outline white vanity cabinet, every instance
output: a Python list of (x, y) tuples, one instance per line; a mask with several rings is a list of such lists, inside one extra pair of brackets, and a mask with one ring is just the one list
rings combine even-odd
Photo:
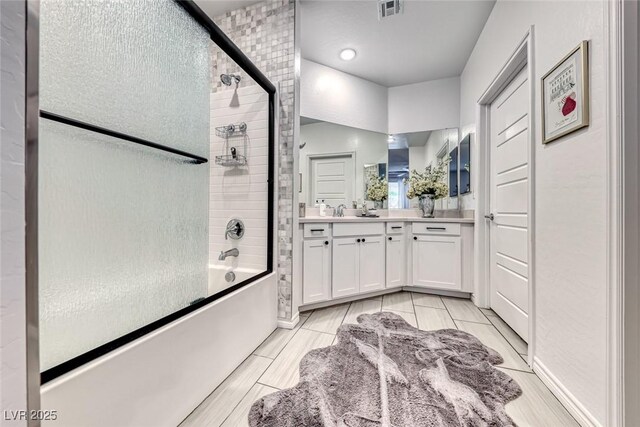
[[(334, 237), (333, 241), (332, 284), (332, 298), (338, 298), (383, 289), (385, 285), (385, 254), (384, 235), (364, 235), (356, 237)], [(351, 233), (359, 231), (354, 229)]]
[(461, 241), (460, 237), (452, 236), (440, 236), (427, 235), (423, 236), (413, 236), (412, 252), (413, 258), (413, 286), (428, 287), (442, 289), (461, 290)]
[(459, 291), (463, 290), (462, 276), (463, 270), (463, 253), (461, 231), (461, 224), (451, 223), (435, 223), (413, 222), (412, 227), (412, 243), (411, 247), (412, 257), (412, 286)]
[(368, 236), (363, 238), (360, 244), (358, 260), (359, 262), (359, 293), (374, 291), (384, 289), (385, 285), (385, 249), (384, 236)]
[(333, 239), (332, 274), (332, 292), (333, 298), (345, 297), (359, 293), (359, 277), (360, 263), (359, 250), (360, 242), (354, 237), (342, 237)]
[(331, 299), (331, 246), (329, 240), (321, 239), (311, 239), (303, 241), (303, 251), (304, 255), (303, 262), (303, 281), (304, 285), (303, 296), (303, 303), (307, 304), (324, 301)]
[(386, 230), (387, 234), (386, 239), (386, 288), (402, 287), (406, 285), (406, 272), (407, 268), (406, 249), (406, 242), (404, 234), (404, 223), (391, 222), (387, 224)]
[(447, 220), (440, 221), (416, 219), (390, 219), (383, 221), (329, 219), (325, 222), (311, 221), (301, 224), (301, 237), (302, 259), (300, 265), (302, 272), (302, 305), (311, 306), (336, 300), (351, 300), (361, 295), (365, 297), (390, 289), (409, 287), (436, 291), (473, 292), (473, 223), (468, 220), (455, 221)]

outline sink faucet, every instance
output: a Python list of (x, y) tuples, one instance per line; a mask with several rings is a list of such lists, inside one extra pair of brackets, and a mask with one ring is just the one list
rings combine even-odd
[(225, 251), (221, 251), (218, 259), (223, 261), (224, 260), (229, 256), (238, 257), (239, 253), (239, 250), (236, 248), (232, 248), (232, 249)]
[(333, 215), (335, 217), (344, 217), (344, 210), (346, 207), (346, 205), (344, 204), (339, 204), (335, 209)]

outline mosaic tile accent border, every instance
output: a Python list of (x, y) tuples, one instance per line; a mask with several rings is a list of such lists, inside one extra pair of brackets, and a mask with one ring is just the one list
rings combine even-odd
[[(278, 318), (290, 320), (292, 315), (292, 278), (293, 222), (293, 185), (294, 103), (294, 46), (295, 0), (266, 0), (266, 1), (228, 12), (224, 15), (214, 18), (214, 21), (221, 29), (277, 87), (279, 83), (280, 108), (279, 125), (279, 159), (277, 172), (278, 198), (278, 213), (276, 238), (279, 244), (279, 251), (277, 255), (278, 299)], [(215, 45), (212, 51), (212, 75), (217, 76), (222, 73), (240, 72), (240, 68), (234, 63)], [(212, 78), (212, 92), (223, 85), (218, 78)], [(255, 84), (244, 74), (239, 87)]]

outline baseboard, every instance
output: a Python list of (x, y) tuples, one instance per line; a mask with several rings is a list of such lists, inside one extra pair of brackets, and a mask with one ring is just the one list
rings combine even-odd
[(299, 307), (300, 311), (305, 311), (318, 309), (340, 304), (364, 299), (382, 296), (388, 294), (404, 291), (431, 294), (450, 297), (464, 298), (469, 299), (471, 294), (467, 292), (446, 290), (439, 289), (408, 286), (403, 286), (401, 287), (387, 288), (376, 291), (340, 298), (314, 303), (303, 305)]
[(463, 298), (468, 299), (471, 297), (471, 293), (464, 291), (458, 291), (448, 290), (433, 288), (427, 288), (412, 286), (403, 286), (400, 290), (407, 291), (418, 293), (422, 293), (436, 295), (451, 297)]
[(294, 329), (297, 324), (298, 324), (299, 320), (299, 312), (297, 312), (293, 315), (291, 320), (282, 319), (278, 319), (277, 324), (278, 328), (289, 329)]
[(487, 305), (488, 306), (483, 306), (479, 304), (478, 299), (479, 298), (475, 295), (477, 294), (472, 294), (470, 299), (477, 307), (485, 309), (490, 309), (491, 307)]
[(316, 303), (312, 303), (300, 306), (299, 310), (304, 312), (305, 311), (318, 309), (340, 304), (359, 300), (381, 296), (387, 294), (394, 293), (402, 291), (402, 287), (398, 287), (394, 288), (387, 288), (377, 291), (354, 295), (346, 297), (329, 300)]
[(603, 427), (598, 421), (548, 369), (540, 361), (537, 357), (534, 357), (533, 370), (547, 387), (556, 397), (567, 410), (576, 420), (582, 427)]

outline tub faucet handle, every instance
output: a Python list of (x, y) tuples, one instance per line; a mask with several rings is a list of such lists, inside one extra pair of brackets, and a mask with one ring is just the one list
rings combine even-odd
[(242, 238), (244, 234), (245, 229), (244, 225), (242, 221), (236, 218), (235, 218), (228, 222), (225, 233), (225, 241), (230, 237), (234, 240), (238, 240)]

